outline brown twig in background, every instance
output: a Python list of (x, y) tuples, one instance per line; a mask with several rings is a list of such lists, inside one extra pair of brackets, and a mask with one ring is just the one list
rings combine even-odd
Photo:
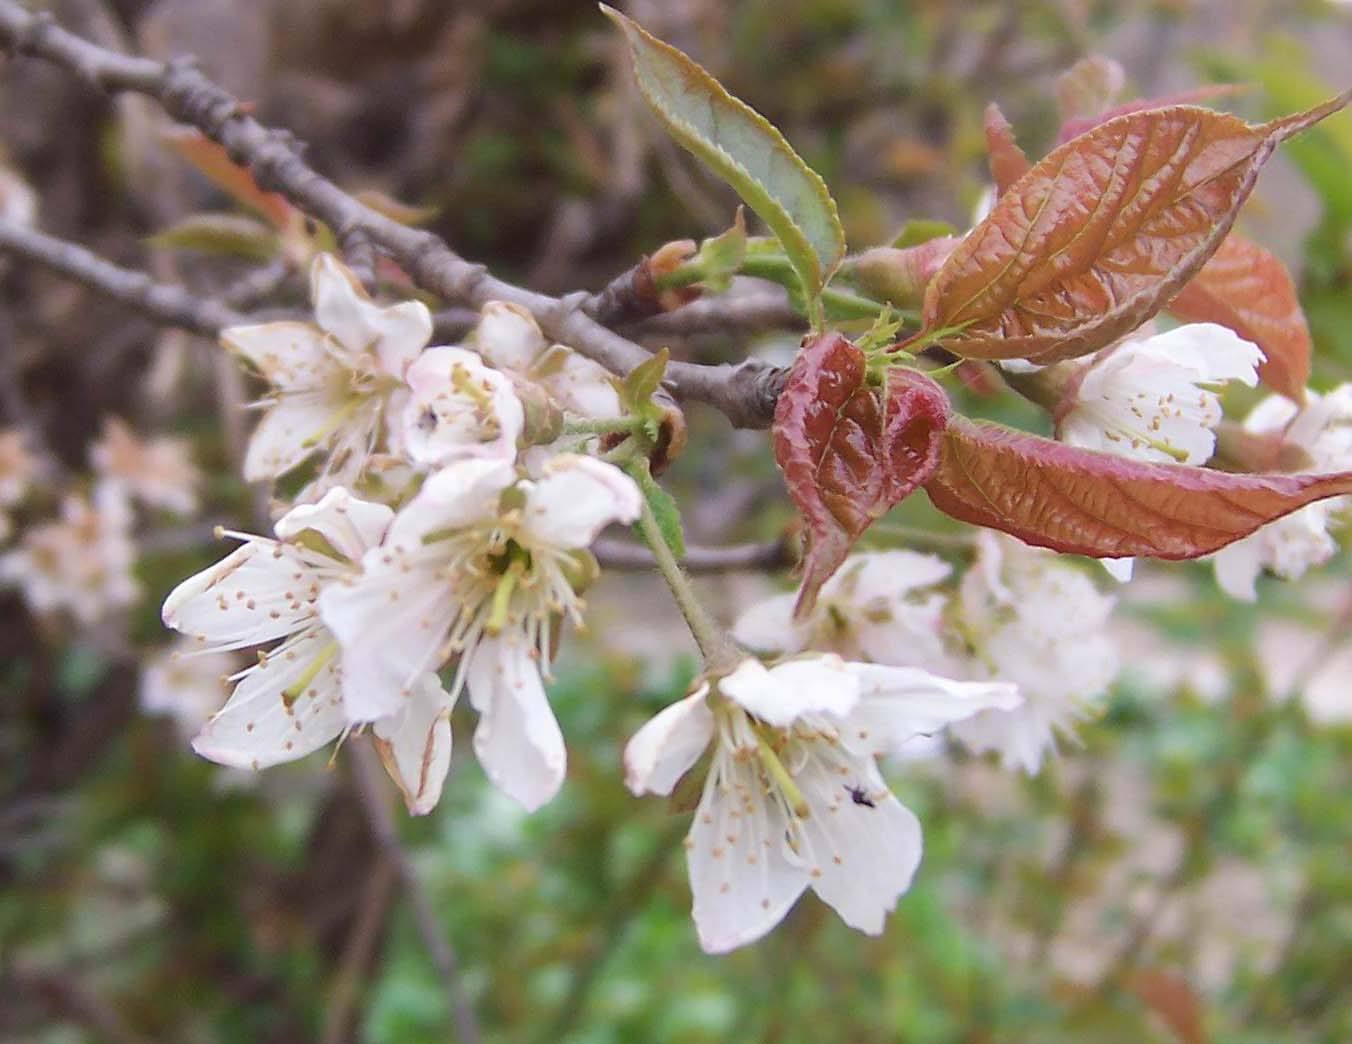
[(0, 249), (43, 265), (164, 324), (178, 327), (213, 338), (223, 327), (244, 321), (244, 316), (221, 302), (197, 297), (183, 288), (156, 282), (146, 274), (113, 264), (81, 246), (8, 222), (0, 221)]
[[(783, 541), (761, 543), (750, 543), (717, 547), (688, 546), (680, 564), (690, 573), (700, 574), (785, 569), (795, 564), (796, 559), (789, 545)], [(600, 538), (594, 543), (593, 550), (599, 563), (605, 568), (618, 571), (639, 571), (654, 569), (654, 560), (650, 551), (638, 543), (617, 539)]]
[(460, 978), (459, 963), (452, 945), (444, 933), (423, 883), (404, 848), (387, 804), (383, 770), (377, 752), (365, 737), (353, 737), (347, 745), (352, 754), (353, 776), (373, 833), (382, 851), (397, 870), (419, 934), (437, 970), (446, 994), (457, 1037), (461, 1044), (480, 1044), (482, 1038), (472, 1007), (464, 993)]
[(644, 336), (657, 335), (683, 336), (694, 334), (728, 332), (735, 334), (778, 329), (789, 330), (806, 330), (806, 321), (792, 306), (785, 291), (768, 288), (745, 293), (731, 293), (698, 299), (671, 311), (644, 319), (633, 326), (633, 331)]
[[(646, 349), (593, 320), (581, 306), (591, 296), (583, 292), (556, 298), (505, 282), (456, 254), (435, 234), (401, 224), (360, 202), (305, 163), (298, 141), (289, 132), (264, 126), (229, 92), (206, 77), (191, 60), (154, 61), (107, 50), (60, 28), (47, 13), (33, 14), (11, 0), (0, 0), (0, 43), (13, 52), (45, 59), (70, 71), (92, 87), (110, 93), (129, 91), (153, 97), (171, 117), (193, 126), (224, 148), (234, 161), (248, 168), (262, 189), (279, 192), (302, 211), (329, 225), (340, 243), (370, 242), (390, 255), (418, 285), (449, 301), (479, 307), (491, 300), (509, 301), (527, 309), (549, 336), (571, 346), (617, 374), (627, 373), (650, 357)], [(721, 411), (736, 427), (768, 427), (783, 376), (776, 368), (756, 359), (735, 366), (673, 363), (667, 368), (667, 386), (680, 398), (708, 403)]]

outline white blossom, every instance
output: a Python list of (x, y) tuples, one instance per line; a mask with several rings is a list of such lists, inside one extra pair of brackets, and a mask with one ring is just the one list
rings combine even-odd
[(360, 475), (382, 435), (388, 416), (401, 405), (407, 392), (403, 382), (409, 367), (432, 336), (431, 314), (423, 303), (411, 300), (383, 308), (370, 300), (351, 272), (329, 254), (315, 259), (310, 276), (314, 323), (287, 321), (228, 328), (222, 332), (222, 343), (250, 362), (272, 386), (271, 394), (261, 403), (264, 413), (251, 438), (244, 465), (244, 477), (251, 482), (281, 476), (317, 453), (328, 454), (319, 476), (304, 496), (314, 496), (335, 485), (351, 485)]
[(986, 711), (955, 726), (952, 734), (975, 752), (997, 751), (1005, 767), (1036, 774), (1059, 733), (1068, 733), (1074, 724), (1097, 710), (1101, 695), (1117, 674), (1118, 658), (1106, 625), (1114, 600), (1100, 593), (1084, 573), (1049, 552), (1029, 547), (1010, 537), (985, 530), (979, 532), (978, 561), (962, 578), (953, 623), (970, 648), (969, 668), (974, 676), (1007, 679), (1016, 684), (1025, 701), (1018, 708)]
[(139, 684), (139, 705), (145, 713), (170, 717), (186, 739), (193, 737), (223, 705), (230, 690), (230, 678), (240, 667), (239, 655), (228, 652), (200, 652), (191, 641), (181, 640), (173, 646), (149, 657), (142, 668)]
[(736, 620), (734, 636), (740, 644), (759, 653), (793, 654), (809, 648), (834, 652), (846, 658), (884, 664), (924, 666), (931, 669), (945, 669), (947, 657), (944, 640), (944, 613), (948, 598), (934, 588), (949, 577), (951, 566), (936, 556), (901, 550), (852, 554), (821, 588), (816, 604), (806, 620), (794, 620), (795, 593), (776, 594), (749, 607)]
[(611, 374), (601, 365), (566, 346), (548, 343), (531, 314), (512, 303), (493, 301), (485, 304), (473, 339), (475, 348), (490, 364), (519, 378), (540, 385), (562, 410), (588, 418), (606, 419), (620, 416), (622, 410)]
[(420, 677), (458, 656), (453, 694), (465, 683), (480, 718), (474, 737), (475, 751), (491, 781), (528, 809), (537, 808), (555, 795), (566, 771), (563, 740), (543, 688), (542, 671), (547, 671), (559, 620), (581, 621), (583, 603), (576, 590), (596, 568), (586, 549), (606, 524), (634, 521), (642, 504), (636, 484), (615, 467), (588, 457), (563, 455), (549, 459), (538, 478), (521, 479), (513, 466), (497, 459), (461, 459), (430, 476), (416, 497), (398, 513), (383, 543), (365, 553), (361, 572), (326, 590), (319, 602), (323, 618), (343, 646), (346, 710), (352, 721), (373, 720), (398, 711)]
[(197, 489), (202, 477), (191, 459), (191, 440), (174, 437), (159, 437), (141, 441), (120, 418), (107, 417), (101, 437), (90, 448), (91, 465), (107, 480), (123, 485), (129, 493), (148, 506), (164, 508), (180, 515), (191, 515), (197, 511)]
[(636, 733), (625, 750), (626, 783), (634, 793), (668, 794), (712, 743), (712, 759), (686, 844), (696, 928), (704, 950), (722, 953), (761, 938), (779, 922), (809, 886), (853, 928), (875, 936), (910, 883), (921, 859), (922, 839), (919, 821), (891, 792), (876, 768), (875, 756), (988, 708), (1013, 709), (1020, 700), (1013, 685), (952, 682), (921, 670), (845, 662), (833, 654), (815, 654), (768, 667), (750, 658), (712, 685), (706, 680), (692, 695), (664, 709)]
[[(232, 767), (258, 769), (307, 755), (346, 733), (350, 723), (341, 688), (346, 656), (315, 608), (323, 589), (356, 572), (363, 554), (378, 542), (394, 515), (389, 507), (361, 500), (336, 487), (315, 504), (295, 507), (275, 524), (276, 539), (237, 534), (245, 543), (216, 565), (181, 583), (164, 602), (163, 622), (195, 639), (198, 649), (219, 652), (277, 643), (258, 655), (258, 663), (235, 675), (233, 695), (194, 738), (193, 749), (208, 759)], [(449, 765), (451, 700), (433, 673), (412, 680), (407, 697), (374, 721), (373, 730), (386, 765), (414, 815), (435, 807)]]
[(1058, 422), (1058, 439), (1071, 445), (1159, 463), (1205, 464), (1215, 450), (1215, 429), (1222, 419), (1221, 403), (1212, 387), (1233, 380), (1252, 387), (1257, 383), (1257, 366), (1265, 359), (1261, 349), (1224, 327), (1209, 323), (1186, 324), (1163, 333), (1123, 341), (1099, 354), (1086, 370)]
[(59, 520), (27, 527), (17, 548), (0, 557), (0, 582), (20, 587), (29, 606), (37, 613), (68, 612), (82, 625), (92, 624), (109, 613), (129, 606), (139, 597), (139, 587), (131, 574), (136, 552), (131, 539), (132, 514), (122, 488), (104, 481), (96, 485), (91, 497), (73, 493), (65, 496)]
[[(1251, 601), (1256, 598), (1255, 580), (1264, 570), (1286, 580), (1298, 579), (1310, 568), (1329, 560), (1339, 548), (1328, 529), (1344, 521), (1351, 498), (1343, 496), (1318, 501), (1258, 529), (1253, 533), (1212, 555), (1216, 579), (1221, 588), (1233, 598)], [(1352, 469), (1352, 384), (1343, 384), (1324, 395), (1309, 390), (1303, 408), (1283, 397), (1272, 395), (1260, 402), (1245, 420), (1245, 429), (1256, 434), (1281, 433), (1285, 440), (1304, 449), (1312, 461), (1310, 472), (1323, 473)]]
[(477, 354), (459, 347), (435, 347), (424, 351), (406, 372), (410, 395), (402, 414), (401, 445), (408, 458), (421, 465), (442, 465), (468, 456), (513, 461), (524, 422), (524, 411), (507, 375), (485, 366)]

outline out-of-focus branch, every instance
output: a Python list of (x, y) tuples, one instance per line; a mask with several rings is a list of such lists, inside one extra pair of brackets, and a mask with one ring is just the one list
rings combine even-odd
[[(556, 298), (507, 283), (456, 254), (435, 234), (400, 224), (362, 203), (306, 164), (299, 143), (289, 132), (264, 126), (229, 92), (207, 78), (191, 60), (178, 59), (163, 63), (107, 50), (59, 28), (48, 14), (33, 14), (12, 0), (0, 0), (0, 41), (8, 50), (52, 61), (104, 92), (132, 91), (153, 97), (171, 117), (193, 126), (224, 147), (233, 160), (247, 167), (262, 189), (279, 192), (301, 210), (330, 226), (340, 244), (372, 243), (395, 259), (418, 285), (450, 301), (479, 307), (491, 299), (513, 302), (530, 311), (547, 335), (571, 346), (616, 373), (627, 373), (650, 357), (646, 349), (595, 321), (582, 307), (591, 295), (580, 293)], [(754, 359), (737, 366), (710, 367), (674, 362), (667, 369), (667, 386), (679, 397), (712, 404), (740, 427), (768, 427), (782, 378), (775, 368)]]
[(45, 266), (164, 324), (180, 327), (213, 338), (223, 327), (241, 322), (245, 317), (223, 303), (195, 296), (185, 289), (156, 282), (144, 273), (113, 264), (83, 247), (16, 224), (0, 221), (0, 250)]
[(386, 858), (395, 866), (421, 938), (437, 970), (446, 993), (458, 1041), (462, 1044), (480, 1044), (482, 1037), (472, 1007), (464, 993), (459, 970), (459, 963), (450, 941), (443, 932), (425, 887), (400, 839), (386, 800), (383, 771), (376, 751), (365, 737), (355, 737), (347, 744), (353, 758), (353, 776), (373, 834)]
[(705, 333), (729, 332), (741, 334), (749, 332), (780, 329), (799, 330), (806, 328), (806, 320), (791, 306), (786, 292), (768, 289), (742, 294), (729, 294), (701, 298), (673, 310), (641, 321), (631, 328), (639, 334), (682, 336)]
[[(701, 574), (747, 571), (769, 571), (791, 567), (796, 560), (791, 548), (783, 541), (712, 547), (689, 546), (680, 564), (688, 573)], [(594, 543), (593, 550), (599, 563), (606, 568), (619, 571), (633, 571), (648, 570), (654, 568), (654, 560), (650, 551), (642, 545), (624, 540), (601, 538)]]

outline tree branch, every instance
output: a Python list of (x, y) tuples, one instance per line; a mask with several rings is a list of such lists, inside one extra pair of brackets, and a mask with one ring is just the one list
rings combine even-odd
[(460, 1044), (480, 1044), (482, 1038), (472, 1007), (464, 993), (460, 979), (459, 962), (449, 940), (443, 933), (431, 901), (417, 872), (402, 843), (386, 802), (383, 771), (376, 750), (365, 737), (354, 737), (347, 743), (353, 759), (353, 776), (373, 834), (383, 853), (396, 868), (422, 941), (432, 959), (444, 987)]
[[(688, 546), (686, 555), (680, 562), (681, 567), (693, 574), (724, 573), (722, 572), (777, 570), (787, 568), (795, 564), (796, 559), (790, 547), (783, 541), (751, 543), (718, 547)], [(599, 563), (605, 568), (618, 571), (644, 571), (654, 568), (654, 560), (650, 551), (640, 544), (625, 540), (601, 538), (594, 543), (593, 550)]]
[(0, 221), (0, 250), (40, 264), (164, 324), (180, 327), (213, 338), (224, 327), (246, 321), (244, 316), (220, 302), (199, 298), (182, 288), (156, 282), (144, 273), (113, 264), (81, 246), (8, 222)]
[(787, 294), (781, 290), (765, 289), (747, 293), (735, 293), (700, 298), (676, 309), (640, 321), (631, 328), (636, 332), (645, 335), (685, 336), (694, 334), (730, 331), (740, 333), (773, 329), (806, 330), (807, 322), (791, 305)]
[[(340, 244), (373, 244), (397, 261), (418, 285), (448, 300), (478, 308), (492, 299), (516, 303), (532, 313), (545, 333), (619, 374), (626, 374), (649, 357), (647, 350), (593, 320), (582, 307), (592, 296), (583, 292), (556, 299), (494, 278), (484, 267), (461, 258), (433, 233), (402, 225), (361, 203), (304, 162), (300, 143), (289, 132), (264, 126), (230, 93), (207, 78), (191, 60), (177, 59), (163, 63), (103, 49), (58, 27), (48, 14), (32, 14), (12, 0), (0, 0), (0, 43), (13, 52), (45, 59), (71, 71), (92, 86), (109, 93), (129, 91), (153, 97), (172, 118), (193, 126), (223, 147), (234, 161), (248, 168), (261, 188), (280, 193), (301, 210), (330, 226)], [(768, 427), (781, 380), (775, 367), (750, 359), (738, 366), (707, 367), (677, 362), (667, 367), (667, 385), (677, 397), (712, 404), (740, 427)]]

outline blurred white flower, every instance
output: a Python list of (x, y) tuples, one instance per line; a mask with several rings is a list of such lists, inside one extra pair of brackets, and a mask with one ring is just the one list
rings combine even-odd
[(954, 623), (972, 651), (971, 668), (979, 676), (1007, 679), (1017, 685), (1024, 701), (1017, 709), (987, 711), (955, 726), (952, 734), (975, 752), (996, 751), (1006, 768), (1021, 768), (1030, 774), (1038, 772), (1046, 754), (1054, 748), (1057, 733), (1069, 733), (1074, 723), (1097, 711), (1098, 701), (1118, 671), (1118, 655), (1106, 626), (1114, 600), (1100, 593), (1085, 574), (1053, 553), (1029, 547), (1010, 537), (984, 529), (978, 533), (978, 562), (962, 577)]
[(129, 493), (151, 507), (161, 507), (180, 515), (192, 515), (198, 508), (197, 491), (202, 477), (192, 460), (192, 444), (187, 438), (160, 437), (140, 440), (123, 421), (115, 417), (107, 417), (101, 437), (90, 448), (91, 465), (107, 480), (123, 485)]
[[(1311, 567), (1329, 560), (1339, 547), (1329, 533), (1331, 527), (1343, 522), (1351, 499), (1345, 496), (1316, 502), (1263, 527), (1212, 556), (1217, 583), (1230, 597), (1250, 601), (1256, 598), (1255, 580), (1265, 570), (1285, 580), (1296, 580)], [(1324, 395), (1309, 391), (1303, 408), (1283, 397), (1272, 395), (1260, 402), (1245, 420), (1245, 429), (1256, 434), (1282, 433), (1285, 440), (1304, 449), (1313, 462), (1308, 471), (1321, 473), (1352, 469), (1352, 384), (1343, 384)]]
[(909, 885), (921, 858), (922, 836), (916, 816), (895, 798), (878, 772), (874, 757), (990, 707), (1009, 713), (1020, 701), (1013, 685), (952, 682), (922, 670), (845, 662), (833, 654), (817, 654), (767, 667), (750, 658), (717, 682), (717, 698), (706, 680), (692, 695), (664, 709), (634, 734), (625, 751), (626, 783), (634, 793), (668, 794), (713, 743), (713, 757), (686, 844), (695, 923), (702, 947), (709, 953), (725, 952), (760, 938), (776, 925), (809, 886), (852, 927), (874, 936)]
[(13, 529), (6, 510), (19, 504), (25, 496), (40, 467), (40, 460), (28, 449), (26, 433), (19, 429), (0, 430), (0, 541), (7, 539)]
[(901, 550), (853, 554), (823, 586), (814, 609), (806, 620), (794, 620), (795, 592), (780, 593), (755, 604), (738, 616), (733, 635), (740, 644), (759, 653), (793, 654), (809, 648), (838, 653), (845, 658), (885, 664), (921, 666), (937, 670), (946, 670), (949, 658), (944, 646), (944, 612), (948, 597), (932, 589), (951, 574), (951, 566), (936, 556)]
[(462, 459), (432, 475), (412, 501), (397, 514), (383, 543), (365, 554), (362, 571), (325, 590), (318, 603), (324, 620), (342, 644), (346, 712), (352, 721), (374, 720), (395, 711), (416, 681), (454, 656), (459, 658), (452, 695), (465, 683), (480, 718), (474, 737), (475, 750), (491, 781), (528, 809), (536, 809), (556, 794), (566, 769), (563, 740), (544, 691), (541, 673), (547, 671), (559, 617), (580, 623), (583, 604), (575, 589), (591, 578), (596, 564), (585, 549), (608, 523), (634, 521), (642, 502), (635, 483), (614, 466), (587, 457), (563, 455), (551, 458), (538, 479), (520, 479), (510, 463), (488, 459)]
[(1226, 328), (1212, 323), (1194, 323), (1142, 338), (1125, 340), (1101, 352), (1086, 369), (1058, 421), (1057, 437), (1070, 445), (1161, 463), (1205, 464), (1215, 450), (1215, 429), (1222, 418), (1221, 401), (1212, 387), (1234, 379), (1252, 388), (1257, 382), (1257, 367), (1265, 357), (1260, 349)]
[[(349, 726), (341, 684), (345, 663), (339, 644), (321, 619), (315, 605), (325, 587), (356, 572), (363, 553), (377, 544), (394, 514), (387, 506), (360, 500), (335, 487), (316, 504), (296, 506), (276, 523), (277, 540), (233, 533), (246, 542), (218, 564), (183, 582), (167, 598), (162, 611), (165, 624), (192, 637), (200, 650), (228, 651), (278, 642), (258, 657), (258, 663), (237, 674), (231, 698), (194, 738), (193, 747), (202, 756), (227, 766), (257, 769), (302, 757), (338, 738)], [(388, 771), (401, 788), (410, 812), (421, 815), (436, 805), (449, 764), (451, 699), (433, 674), (423, 674), (394, 699), (372, 727)]]
[(97, 483), (91, 498), (72, 493), (63, 500), (61, 519), (27, 527), (17, 548), (0, 557), (0, 582), (20, 587), (29, 606), (37, 613), (68, 611), (81, 625), (89, 625), (111, 612), (131, 605), (140, 594), (132, 573), (136, 553), (130, 536), (132, 516), (124, 491), (111, 483)]
[(401, 445), (408, 458), (422, 465), (442, 465), (465, 457), (513, 461), (524, 422), (524, 411), (507, 376), (484, 365), (478, 355), (466, 349), (455, 347), (435, 347), (424, 351), (406, 372), (411, 395), (402, 412)]
[(409, 301), (382, 308), (371, 301), (351, 272), (330, 254), (317, 256), (311, 270), (311, 294), (315, 315), (314, 323), (285, 321), (227, 328), (220, 337), (225, 346), (249, 361), (272, 386), (272, 394), (261, 403), (265, 411), (251, 438), (244, 465), (244, 477), (250, 481), (273, 479), (287, 472), (317, 453), (328, 454), (319, 476), (302, 497), (313, 497), (333, 486), (354, 484), (379, 441), (389, 414), (404, 402), (406, 371), (431, 338), (431, 315), (421, 302)]
[(230, 678), (240, 666), (239, 656), (229, 652), (200, 652), (192, 642), (180, 640), (172, 647), (150, 656), (143, 665), (139, 685), (139, 703), (144, 713), (169, 716), (185, 739), (191, 739), (223, 705), (230, 688)]
[(606, 419), (619, 416), (622, 411), (611, 374), (601, 365), (563, 345), (550, 345), (529, 312), (508, 302), (492, 301), (485, 305), (474, 335), (474, 346), (488, 363), (523, 380), (539, 384), (561, 409), (587, 418)]
[[(1215, 430), (1224, 415), (1215, 387), (1233, 379), (1253, 388), (1257, 382), (1257, 366), (1266, 358), (1258, 347), (1215, 323), (1184, 324), (1167, 332), (1129, 338), (1099, 353), (1079, 378), (1057, 421), (1057, 439), (1070, 445), (1158, 463), (1206, 464), (1215, 450)], [(1102, 566), (1120, 582), (1132, 578), (1133, 559), (1102, 559)]]
[(12, 224), (27, 227), (34, 225), (37, 219), (39, 199), (36, 193), (20, 176), (7, 166), (0, 164), (0, 218)]

